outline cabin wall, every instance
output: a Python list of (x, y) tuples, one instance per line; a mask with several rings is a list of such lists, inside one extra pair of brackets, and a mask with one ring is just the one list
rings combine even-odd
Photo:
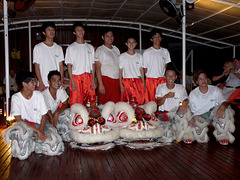
[[(210, 76), (215, 75), (217, 73), (221, 73), (223, 64), (227, 61), (232, 60), (233, 52), (232, 48), (229, 48), (221, 50), (204, 46), (199, 45), (187, 42), (187, 55), (192, 50), (194, 50), (194, 68), (202, 67), (208, 72)], [(29, 60), (28, 29), (22, 29), (24, 30), (9, 31), (9, 68), (15, 70), (16, 72), (20, 70), (29, 70)], [(170, 53), (172, 60), (179, 71), (182, 66), (182, 49), (181, 40), (171, 38), (164, 36), (162, 42), (162, 46), (168, 49)], [(113, 44), (117, 46), (122, 53), (127, 50), (125, 43), (125, 39), (132, 34), (136, 37), (139, 42), (139, 31), (135, 30), (124, 29), (118, 28), (112, 28), (114, 32), (115, 39)], [(68, 44), (74, 43), (75, 38), (72, 32), (72, 28), (68, 26), (69, 27), (57, 27), (56, 32), (55, 42), (63, 46), (64, 54)], [(89, 40), (92, 45), (96, 48), (102, 44), (101, 33), (104, 27), (87, 27), (86, 29), (85, 40)], [(4, 44), (4, 34), (0, 33), (0, 87), (2, 84), (5, 74)], [(32, 28), (31, 35), (32, 46), (32, 50), (35, 45), (43, 40), (43, 36), (41, 34), (41, 27), (37, 28)], [(142, 31), (142, 49), (146, 49), (152, 45), (152, 44), (149, 38), (149, 33)], [(11, 51), (15, 48), (21, 52), (21, 57), (19, 60), (11, 58)], [(240, 57), (240, 47), (236, 47), (236, 57)], [(187, 63), (187, 71), (190, 71), (190, 59)], [(138, 43), (136, 49), (139, 49), (139, 45)]]

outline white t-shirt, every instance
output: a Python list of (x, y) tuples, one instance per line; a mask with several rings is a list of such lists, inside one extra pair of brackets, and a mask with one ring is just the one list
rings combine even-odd
[(64, 89), (60, 88), (57, 90), (56, 99), (55, 101), (50, 93), (49, 88), (48, 88), (46, 89), (42, 92), (42, 93), (44, 97), (45, 103), (46, 101), (47, 108), (49, 111), (50, 109), (53, 114), (57, 109), (61, 101), (62, 103), (65, 102), (68, 98), (69, 96), (68, 95)]
[(166, 83), (162, 84), (159, 84), (157, 88), (155, 97), (158, 98), (158, 97), (162, 97), (168, 93), (171, 92), (175, 92), (175, 96), (172, 98), (166, 98), (164, 104), (159, 107), (159, 110), (162, 111), (167, 110), (165, 111), (170, 111), (178, 107), (180, 102), (182, 102), (186, 99), (188, 99), (188, 96), (186, 90), (183, 85), (177, 84), (174, 85), (176, 86), (172, 89), (168, 89), (166, 85)]
[(105, 45), (101, 45), (103, 46), (98, 47), (96, 51), (95, 57), (95, 61), (99, 61), (101, 64), (101, 72), (103, 76), (107, 76), (113, 79), (119, 79), (119, 57), (120, 53), (119, 49), (115, 46), (112, 45), (113, 48), (111, 49), (107, 48)]
[(123, 69), (123, 78), (140, 78), (141, 76), (140, 68), (142, 67), (142, 63), (143, 59), (142, 60), (142, 55), (136, 52), (134, 55), (131, 55), (126, 52), (124, 53), (122, 53), (119, 57), (119, 68), (122, 69)]
[(190, 94), (189, 96), (190, 106), (191, 111), (195, 114), (193, 115), (199, 115), (203, 114), (207, 112), (212, 108), (223, 103), (225, 101), (226, 101), (222, 94), (220, 89), (218, 87), (210, 85), (208, 85), (208, 92), (204, 94), (201, 91), (200, 93), (199, 87), (195, 88)]
[(62, 47), (58, 45), (55, 43), (50, 47), (45, 44), (42, 42), (36, 45), (35, 46), (33, 52), (33, 63), (35, 63), (39, 64), (40, 72), (42, 79), (43, 82), (45, 86), (49, 86), (47, 77), (49, 72), (53, 70), (57, 70), (60, 71), (59, 64), (60, 62), (64, 60), (64, 57)]
[(66, 51), (65, 62), (67, 64), (71, 64), (72, 66), (72, 74), (74, 75), (78, 75), (82, 74), (86, 72), (88, 73), (92, 73), (92, 65), (94, 62), (94, 50), (93, 46), (87, 43), (81, 44), (76, 43), (78, 42), (74, 42), (68, 47)]
[(165, 64), (171, 62), (169, 51), (166, 49), (161, 47), (160, 49), (156, 49), (152, 47), (151, 47), (144, 51), (143, 56), (143, 67), (148, 69), (147, 70), (146, 77), (153, 78), (155, 78), (164, 77), (165, 71)]
[(32, 96), (31, 99), (25, 99), (21, 93), (21, 92), (16, 93), (12, 96), (11, 107), (11, 116), (16, 116), (20, 115), (23, 120), (25, 120), (39, 124), (41, 124), (42, 115), (44, 115), (48, 112), (47, 107), (43, 97), (42, 93), (38, 91), (34, 91)]
[[(236, 76), (234, 74), (230, 73), (226, 81), (226, 86), (236, 87), (240, 86), (240, 79)], [(240, 67), (237, 72), (238, 73), (240, 73)]]

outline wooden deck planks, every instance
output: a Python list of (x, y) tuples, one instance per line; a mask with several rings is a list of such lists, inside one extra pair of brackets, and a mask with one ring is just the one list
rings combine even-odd
[[(65, 150), (62, 155), (53, 157), (34, 153), (31, 154), (28, 159), (22, 161), (12, 157), (9, 146), (4, 141), (3, 136), (0, 136), (0, 179), (72, 179), (127, 179), (201, 179), (240, 179), (240, 145), (238, 140), (232, 145), (226, 146), (222, 146), (218, 144), (212, 134), (213, 129), (210, 128), (209, 137), (210, 135), (210, 143), (198, 143), (194, 142), (191, 146), (183, 143), (173, 144), (154, 148), (149, 150), (133, 149), (123, 146), (117, 146), (112, 149), (105, 151), (92, 151), (76, 149), (72, 149), (68, 143), (65, 143)], [(240, 130), (239, 126), (235, 133), (239, 139)], [(0, 127), (0, 133), (5, 129)]]

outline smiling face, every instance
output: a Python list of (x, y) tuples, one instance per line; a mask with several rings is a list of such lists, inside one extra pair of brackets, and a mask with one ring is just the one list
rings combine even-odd
[(34, 78), (32, 78), (28, 83), (24, 82), (21, 84), (23, 84), (23, 88), (27, 89), (25, 90), (34, 91), (36, 88), (36, 83)]
[(49, 26), (44, 30), (46, 31), (42, 33), (44, 34), (46, 38), (54, 38), (55, 36), (55, 29), (53, 27)]
[(61, 77), (58, 75), (53, 75), (48, 82), (49, 83), (49, 87), (55, 90), (58, 90), (61, 86)]
[(165, 80), (166, 78), (167, 85), (174, 85), (174, 83), (177, 78), (176, 72), (172, 70), (167, 70), (165, 76)]
[(77, 38), (83, 38), (85, 34), (85, 32), (84, 28), (80, 26), (76, 26), (75, 28), (75, 32), (72, 33), (75, 34)]
[(152, 36), (151, 40), (153, 43), (153, 45), (160, 45), (162, 38), (160, 34), (158, 33), (156, 33), (156, 34)]
[(136, 40), (132, 38), (129, 38), (126, 43), (126, 47), (127, 46), (129, 50), (134, 50), (137, 44)]
[(103, 37), (102, 35), (103, 42), (104, 40), (104, 45), (108, 47), (111, 46), (114, 40), (114, 36), (112, 31), (110, 31), (105, 34), (104, 35)]

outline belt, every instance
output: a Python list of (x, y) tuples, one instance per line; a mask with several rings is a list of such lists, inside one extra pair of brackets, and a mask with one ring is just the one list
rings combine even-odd
[(240, 86), (235, 87), (231, 86), (226, 86), (224, 87), (231, 88), (236, 88), (236, 89), (240, 88)]

